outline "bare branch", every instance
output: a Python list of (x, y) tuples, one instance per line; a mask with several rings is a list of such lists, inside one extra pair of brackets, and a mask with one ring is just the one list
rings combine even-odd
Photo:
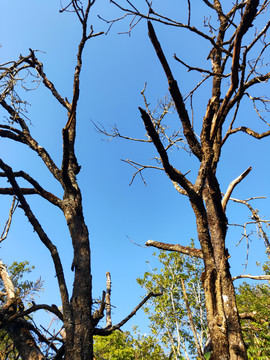
[(232, 278), (233, 281), (239, 279), (247, 278), (257, 280), (268, 280), (269, 282), (270, 278), (270, 275), (259, 275), (255, 276), (257, 275), (243, 274), (245, 275), (240, 275), (233, 277)]
[(0, 243), (6, 239), (9, 231), (12, 220), (12, 217), (18, 205), (18, 201), (15, 196), (13, 198), (11, 207), (9, 211), (9, 216), (7, 221), (5, 225), (2, 233), (0, 239)]
[[(35, 304), (29, 308), (14, 315), (8, 318), (8, 322), (11, 322), (19, 318), (22, 318), (38, 310), (46, 310), (52, 313), (58, 317), (59, 319), (63, 321), (63, 315), (56, 305), (52, 305), (50, 306), (46, 304), (38, 304), (40, 305)], [(2, 327), (4, 326), (0, 326), (0, 328)]]
[(70, 105), (67, 100), (64, 99), (59, 93), (56, 89), (54, 85), (47, 77), (43, 70), (44, 66), (43, 65), (40, 61), (38, 61), (35, 55), (35, 53), (32, 49), (28, 49), (30, 50), (30, 56), (29, 60), (27, 57), (26, 61), (31, 67), (35, 68), (37, 72), (42, 79), (45, 86), (46, 87), (51, 91), (52, 95), (56, 98), (59, 103), (69, 111), (70, 109)]
[[(42, 188), (39, 183), (35, 180), (28, 174), (23, 171), (18, 171), (20, 172), (13, 172), (14, 177), (21, 177), (27, 181), (32, 185), (34, 186), (34, 189), (21, 189), (24, 195), (31, 194), (37, 194), (41, 196), (45, 199), (49, 201), (51, 203), (59, 207), (61, 207), (62, 202), (58, 197)], [(11, 188), (0, 188), (0, 194), (4, 194), (5, 190), (9, 195), (15, 191)], [(6, 173), (0, 173), (0, 177), (6, 177)]]
[(230, 135), (236, 133), (240, 131), (245, 133), (257, 139), (261, 139), (270, 135), (270, 130), (262, 133), (259, 133), (251, 129), (244, 126), (240, 126), (240, 127), (233, 129), (229, 130), (227, 134)]
[(266, 233), (263, 228), (263, 224), (265, 224), (270, 225), (270, 220), (266, 220), (262, 219), (259, 215), (259, 211), (258, 210), (253, 208), (249, 203), (250, 199), (246, 200), (242, 200), (233, 198), (230, 198), (232, 201), (243, 204), (248, 207), (252, 214), (252, 218), (251, 216), (252, 221), (244, 225), (245, 228), (247, 224), (256, 224), (258, 228), (257, 232), (259, 236), (259, 237), (263, 238), (266, 249), (266, 252), (269, 256), (270, 252), (270, 242), (268, 237)]
[(170, 93), (174, 101), (177, 112), (182, 123), (183, 129), (184, 134), (187, 140), (191, 150), (200, 160), (202, 155), (201, 152), (201, 148), (192, 128), (186, 108), (183, 99), (176, 81), (173, 76), (170, 68), (167, 61), (160, 44), (156, 36), (153, 26), (149, 20), (148, 25), (149, 36), (152, 43), (162, 66), (166, 75), (168, 81)]
[(169, 251), (173, 251), (182, 253), (188, 255), (192, 257), (197, 257), (203, 259), (203, 254), (201, 249), (197, 249), (189, 247), (178, 245), (180, 244), (169, 244), (155, 241), (151, 240), (149, 240), (144, 244), (147, 246), (151, 246), (164, 250)]
[(94, 331), (94, 335), (98, 335), (103, 336), (109, 335), (115, 330), (119, 329), (136, 314), (139, 309), (152, 297), (155, 297), (163, 295), (163, 293), (156, 293), (150, 292), (134, 309), (129, 315), (116, 325), (114, 325), (108, 328), (104, 328), (102, 329), (96, 328)]
[(195, 194), (195, 191), (193, 189), (193, 185), (187, 180), (183, 174), (172, 166), (169, 161), (167, 153), (160, 139), (158, 134), (155, 129), (149, 115), (146, 111), (140, 108), (139, 108), (141, 115), (143, 121), (146, 129), (154, 144), (161, 158), (164, 169), (171, 180), (176, 182), (181, 186), (188, 192), (186, 193), (191, 193)]
[(111, 313), (111, 299), (110, 301), (111, 295), (111, 276), (109, 272), (106, 272), (107, 281), (106, 282), (106, 295), (105, 299), (106, 315), (106, 327), (108, 327), (108, 328), (112, 326)]
[(140, 174), (142, 180), (145, 185), (146, 185), (146, 182), (142, 174), (142, 171), (146, 169), (156, 169), (164, 171), (164, 169), (160, 167), (157, 166), (145, 165), (140, 164), (128, 159), (126, 160), (121, 159), (121, 161), (128, 163), (128, 164), (137, 169), (137, 170), (133, 175), (130, 183), (129, 184), (129, 185), (133, 185), (132, 184), (137, 174)]
[(234, 180), (231, 182), (224, 196), (223, 195), (222, 203), (222, 207), (225, 214), (226, 211), (226, 207), (230, 197), (236, 185), (240, 183), (249, 173), (252, 169), (252, 167), (250, 167), (246, 170)]
[(23, 209), (29, 221), (32, 225), (34, 229), (37, 233), (40, 239), (50, 252), (52, 259), (54, 263), (55, 269), (60, 291), (65, 316), (67, 317), (66, 321), (68, 322), (72, 318), (70, 309), (69, 298), (61, 262), (56, 246), (50, 240), (31, 210), (27, 202), (18, 185), (14, 175), (12, 169), (7, 165), (0, 159), (0, 166), (5, 173), (16, 194), (21, 206)]

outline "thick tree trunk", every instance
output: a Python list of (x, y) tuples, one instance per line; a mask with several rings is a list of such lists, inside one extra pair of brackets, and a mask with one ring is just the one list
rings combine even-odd
[(246, 349), (243, 341), (236, 303), (234, 288), (229, 268), (228, 259), (228, 253), (225, 247), (225, 242), (227, 226), (227, 220), (221, 205), (221, 193), (218, 184), (214, 175), (206, 183), (203, 194), (203, 199), (199, 195), (190, 200), (196, 217), (197, 229), (203, 255), (205, 267), (205, 271), (202, 276), (206, 305), (208, 326), (212, 344), (211, 360), (247, 360)]
[(92, 304), (92, 284), (91, 277), (90, 254), (89, 237), (88, 230), (85, 224), (82, 210), (80, 193), (75, 193), (67, 195), (64, 201), (65, 205), (63, 209), (67, 222), (72, 240), (74, 252), (74, 257), (72, 265), (72, 269), (75, 273), (73, 288), (73, 292), (71, 300), (73, 326), (70, 332), (66, 332), (66, 343), (65, 360), (89, 360), (93, 358), (93, 325), (91, 312)]
[(227, 220), (221, 205), (221, 194), (216, 179), (213, 175), (210, 180), (208, 179), (204, 193), (204, 201), (206, 206), (208, 225), (210, 232), (213, 255), (215, 266), (206, 264), (206, 270), (203, 283), (205, 292), (207, 314), (209, 330), (212, 341), (213, 350), (210, 359), (247, 360), (245, 345), (243, 341), (236, 303), (236, 298), (228, 261), (228, 253), (225, 247), (225, 243), (227, 224)]
[(23, 360), (45, 360), (45, 357), (37, 346), (35, 341), (32, 336), (30, 332), (26, 327), (25, 323), (20, 323), (20, 320), (16, 320), (18, 321), (10, 322), (5, 328), (5, 329), (9, 335), (12, 340), (22, 359)]

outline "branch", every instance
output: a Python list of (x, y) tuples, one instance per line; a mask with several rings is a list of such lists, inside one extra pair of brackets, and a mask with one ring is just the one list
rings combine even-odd
[(203, 259), (203, 257), (202, 250), (184, 246), (182, 246), (178, 244), (169, 244), (155, 241), (151, 240), (149, 240), (144, 244), (147, 246), (151, 246), (164, 250), (168, 251), (172, 251), (179, 252), (192, 257), (197, 257)]
[[(48, 153), (44, 148), (40, 146), (36, 140), (32, 138), (28, 127), (23, 119), (18, 115), (16, 111), (3, 100), (0, 100), (0, 104), (3, 108), (7, 110), (11, 117), (14, 122), (18, 123), (21, 127), (24, 132), (16, 131), (20, 136), (16, 137), (8, 136), (10, 138), (14, 140), (19, 141), (26, 144), (40, 156), (46, 166), (57, 180), (61, 181), (60, 171)], [(7, 134), (5, 132), (4, 136)], [(0, 134), (1, 136), (1, 131)]]
[(94, 331), (94, 335), (105, 336), (109, 335), (115, 330), (119, 329), (134, 316), (139, 309), (152, 297), (155, 297), (163, 295), (163, 293), (156, 293), (150, 292), (139, 304), (139, 305), (134, 308), (134, 309), (129, 315), (116, 325), (106, 328), (101, 329), (97, 328)]
[[(54, 205), (61, 207), (61, 205), (62, 201), (57, 197), (53, 194), (47, 191), (41, 187), (39, 183), (35, 180), (28, 174), (23, 171), (18, 171), (20, 172), (13, 172), (14, 177), (21, 177), (30, 183), (30, 184), (34, 186), (34, 189), (21, 189), (23, 193), (24, 194), (28, 195), (33, 194), (37, 194), (41, 196), (45, 199), (47, 200)], [(11, 188), (0, 188), (0, 194), (13, 194), (11, 193), (15, 191)], [(6, 177), (6, 173), (0, 173), (0, 177)]]
[(225, 214), (226, 211), (226, 207), (230, 197), (236, 185), (240, 183), (249, 173), (252, 169), (252, 167), (250, 167), (239, 176), (234, 180), (231, 182), (222, 200), (222, 207)]
[(245, 275), (240, 275), (233, 277), (232, 278), (233, 281), (239, 279), (247, 278), (257, 280), (270, 280), (270, 275), (258, 275), (258, 276), (247, 274)]
[(168, 81), (170, 93), (174, 101), (177, 112), (182, 123), (183, 128), (183, 132), (188, 142), (190, 148), (194, 155), (200, 160), (202, 156), (201, 147), (198, 141), (192, 128), (186, 108), (183, 99), (176, 81), (173, 76), (162, 49), (160, 44), (156, 36), (153, 26), (149, 20), (148, 25), (149, 37), (152, 43), (158, 57), (166, 75)]
[(147, 185), (145, 180), (142, 174), (142, 171), (146, 169), (155, 169), (164, 171), (165, 170), (161, 167), (148, 165), (143, 165), (128, 159), (126, 160), (120, 159), (124, 162), (127, 163), (136, 169), (138, 170), (134, 173), (133, 174), (132, 178), (129, 184), (129, 186), (132, 185), (133, 182), (137, 174), (140, 174), (142, 180), (145, 186), (146, 185)]
[(252, 25), (252, 23), (256, 16), (257, 12), (257, 8), (259, 4), (259, 0), (247, 0), (244, 12), (239, 25), (236, 31), (234, 42), (234, 47), (232, 63), (231, 72), (231, 84), (218, 111), (217, 116), (211, 127), (211, 134), (210, 136), (212, 140), (216, 135), (218, 127), (219, 129), (221, 118), (224, 117), (224, 112), (232, 96), (234, 91), (237, 89), (239, 81), (238, 74), (242, 39), (245, 34)]
[(56, 89), (54, 85), (47, 77), (43, 70), (43, 64), (39, 61), (37, 59), (35, 55), (35, 53), (32, 49), (28, 49), (30, 50), (30, 54), (31, 60), (24, 60), (28, 63), (34, 68), (35, 68), (37, 72), (43, 80), (43, 84), (50, 90), (53, 96), (57, 99), (59, 103), (69, 111), (70, 109), (70, 105), (67, 100), (64, 99), (59, 93)]
[(139, 107), (140, 113), (141, 111), (141, 116), (148, 134), (151, 138), (159, 154), (165, 171), (171, 180), (176, 182), (180, 185), (190, 194), (195, 195), (195, 190), (194, 192), (192, 183), (188, 181), (182, 173), (176, 169), (170, 164), (168, 156), (166, 151), (160, 139), (158, 134), (155, 129), (150, 117), (148, 113), (144, 110)]
[(111, 313), (111, 280), (111, 276), (109, 272), (106, 272), (107, 281), (106, 282), (106, 295), (105, 300), (106, 306), (105, 304), (106, 310), (106, 327), (108, 327), (108, 328), (112, 326)]
[[(100, 306), (99, 310), (96, 310), (93, 314), (93, 323), (95, 327), (103, 317), (104, 316), (105, 302), (105, 291), (103, 291), (102, 296), (101, 303), (100, 301)], [(63, 333), (61, 333), (61, 334), (63, 338)]]
[(31, 210), (25, 198), (18, 185), (14, 175), (12, 169), (7, 165), (0, 159), (0, 168), (5, 172), (8, 179), (13, 188), (16, 195), (29, 221), (38, 235), (40, 239), (50, 252), (52, 259), (54, 263), (55, 269), (60, 291), (63, 307), (63, 312), (65, 316), (65, 321), (68, 323), (72, 317), (70, 307), (68, 292), (64, 276), (64, 274), (61, 262), (56, 246), (50, 240), (35, 216)]
[[(10, 322), (19, 318), (21, 318), (30, 314), (38, 310), (46, 310), (56, 315), (59, 319), (63, 321), (63, 315), (56, 305), (52, 305), (50, 306), (46, 304), (38, 304), (40, 305), (35, 304), (26, 310), (19, 312), (21, 313), (16, 314), (13, 316), (9, 317), (8, 322)], [(0, 326), (0, 328), (2, 327), (4, 326)]]
[(244, 126), (241, 126), (239, 127), (228, 131), (227, 136), (235, 133), (241, 131), (257, 139), (261, 139), (270, 135), (270, 130), (263, 133), (258, 133), (255, 131), (251, 129)]
[(0, 243), (6, 239), (9, 231), (12, 219), (12, 217), (17, 207), (18, 203), (18, 202), (15, 196), (14, 195), (11, 207), (9, 211), (9, 216), (7, 221), (5, 225), (2, 233), (0, 239)]
[(262, 226), (263, 223), (265, 223), (268, 227), (270, 223), (270, 220), (263, 220), (259, 215), (259, 211), (251, 206), (248, 201), (255, 198), (252, 198), (247, 200), (243, 200), (232, 198), (229, 199), (232, 200), (232, 201), (243, 204), (248, 207), (252, 214), (252, 216), (251, 218), (258, 228), (257, 231), (257, 235), (258, 233), (259, 237), (263, 238), (266, 249), (266, 252), (269, 256), (270, 254), (270, 241), (267, 234), (264, 230)]
[[(110, 0), (111, 4), (112, 3), (126, 13), (123, 17), (120, 18), (115, 20), (108, 21), (104, 20), (108, 23), (113, 23), (129, 15), (133, 16), (133, 19), (138, 16), (138, 17), (143, 18), (147, 20), (158, 22), (167, 25), (182, 28), (184, 28), (190, 31), (195, 33), (201, 37), (209, 41), (213, 46), (217, 46), (216, 45), (214, 38), (204, 33), (195, 27), (190, 25), (188, 20), (188, 24), (184, 24), (167, 17), (154, 11), (152, 7), (148, 8), (150, 10), (147, 15), (135, 10), (125, 8), (119, 5), (116, 1)], [(227, 50), (223, 48), (220, 49), (227, 54)]]

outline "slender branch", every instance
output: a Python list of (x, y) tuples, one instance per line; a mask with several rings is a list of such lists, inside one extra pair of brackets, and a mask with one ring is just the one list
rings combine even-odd
[(9, 232), (9, 230), (11, 225), (12, 219), (12, 217), (17, 207), (18, 203), (18, 202), (15, 196), (14, 195), (12, 202), (11, 207), (9, 211), (9, 216), (7, 221), (5, 225), (2, 233), (0, 239), (0, 243), (6, 239)]
[(229, 130), (227, 134), (230, 135), (236, 133), (240, 131), (245, 133), (257, 139), (261, 139), (270, 135), (270, 130), (267, 131), (262, 133), (259, 133), (251, 129), (244, 126), (240, 126), (240, 127), (233, 129)]
[(224, 196), (223, 195), (222, 203), (222, 207), (225, 214), (226, 211), (226, 207), (230, 197), (236, 185), (240, 183), (249, 173), (252, 169), (252, 167), (250, 167), (246, 170), (234, 180), (231, 182)]
[[(61, 176), (60, 171), (48, 153), (44, 148), (40, 146), (36, 140), (32, 138), (28, 127), (23, 119), (18, 115), (16, 111), (3, 100), (0, 100), (0, 105), (4, 107), (8, 112), (13, 120), (20, 125), (24, 132), (18, 131), (16, 132), (22, 136), (12, 138), (10, 134), (10, 136), (8, 136), (14, 140), (19, 141), (26, 144), (40, 156), (46, 166), (57, 180), (61, 182)], [(0, 134), (1, 136), (1, 131)]]
[[(21, 191), (23, 195), (37, 195), (39, 194), (37, 190), (33, 188), (20, 188)], [(16, 191), (12, 188), (0, 188), (0, 194), (3, 195), (16, 195)]]
[(114, 330), (119, 329), (136, 314), (139, 309), (152, 297), (155, 297), (163, 295), (163, 293), (156, 293), (150, 292), (134, 309), (129, 315), (116, 325), (114, 325), (108, 328), (104, 328), (102, 329), (96, 328), (94, 331), (94, 335), (106, 336), (111, 334)]
[[(38, 310), (46, 310), (56, 315), (59, 319), (63, 321), (63, 315), (56, 305), (48, 306), (50, 305), (44, 304), (38, 304), (40, 305), (35, 304), (26, 310), (20, 312), (10, 317), (8, 317), (7, 322), (10, 322), (15, 320), (19, 318), (22, 318)], [(5, 326), (6, 323), (0, 326), (0, 328)]]
[(203, 257), (202, 250), (184, 246), (182, 246), (178, 244), (169, 244), (156, 241), (152, 240), (148, 240), (145, 244), (147, 246), (151, 246), (164, 250), (169, 251), (173, 251), (182, 253), (188, 255), (192, 257), (197, 257), (203, 259)]
[(112, 326), (111, 313), (111, 276), (109, 272), (106, 272), (107, 281), (106, 282), (106, 291), (105, 304), (106, 310), (106, 327), (110, 327)]
[(270, 280), (270, 275), (259, 275), (255, 276), (255, 275), (246, 274), (244, 275), (240, 275), (233, 277), (232, 278), (233, 281), (239, 279), (247, 278), (257, 280)]
[(43, 81), (43, 83), (51, 92), (53, 96), (57, 99), (59, 103), (69, 111), (70, 109), (70, 105), (67, 100), (64, 99), (59, 93), (56, 89), (54, 85), (47, 77), (43, 70), (44, 66), (43, 65), (40, 61), (38, 61), (35, 55), (35, 53), (31, 48), (30, 50), (30, 54), (31, 60), (26, 60), (32, 67), (36, 69), (37, 73), (39, 74)]
[(177, 57), (175, 53), (174, 55), (174, 59), (179, 62), (183, 65), (189, 70), (187, 71), (197, 71), (201, 73), (204, 73), (208, 74), (212, 76), (216, 76), (223, 77), (225, 78), (230, 76), (230, 74), (217, 74), (213, 72), (206, 69), (195, 67), (189, 65), (182, 60)]
[(93, 314), (93, 321), (95, 327), (104, 316), (104, 312), (106, 304), (105, 303), (105, 296), (106, 294), (104, 290), (102, 293), (102, 298), (100, 304), (99, 310), (96, 310)]
[(251, 206), (248, 201), (249, 201), (256, 198), (252, 198), (247, 200), (243, 200), (232, 198), (229, 199), (232, 200), (232, 201), (243, 204), (248, 207), (252, 214), (251, 218), (253, 221), (244, 225), (244, 229), (247, 224), (256, 224), (258, 228), (257, 231), (259, 237), (263, 238), (266, 249), (266, 253), (270, 256), (270, 241), (267, 234), (264, 230), (262, 225), (263, 223), (267, 225), (267, 227), (270, 223), (270, 220), (266, 220), (262, 219), (259, 215), (259, 211)]

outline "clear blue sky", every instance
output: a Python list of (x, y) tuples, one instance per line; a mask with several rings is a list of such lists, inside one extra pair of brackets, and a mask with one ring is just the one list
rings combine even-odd
[[(191, 238), (197, 239), (194, 218), (188, 202), (176, 192), (166, 175), (159, 171), (145, 170), (146, 187), (138, 176), (130, 187), (133, 169), (119, 159), (129, 159), (148, 164), (156, 154), (151, 144), (132, 143), (122, 140), (103, 141), (104, 137), (95, 131), (92, 122), (101, 123), (106, 127), (116, 124), (122, 133), (134, 137), (143, 137), (145, 133), (138, 109), (143, 103), (140, 93), (146, 81), (148, 100), (154, 108), (158, 99), (168, 94), (166, 80), (147, 36), (146, 22), (140, 22), (132, 32), (131, 36), (117, 34), (128, 29), (128, 21), (116, 24), (107, 35), (92, 39), (87, 45), (83, 57), (83, 69), (78, 115), (77, 157), (82, 169), (78, 177), (83, 194), (84, 212), (90, 234), (92, 254), (93, 286), (94, 297), (100, 297), (106, 283), (105, 272), (110, 270), (112, 278), (112, 303), (115, 307), (112, 322), (117, 323), (136, 306), (144, 292), (135, 281), (148, 269), (146, 261), (155, 262), (151, 255), (155, 249), (138, 247), (129, 241), (127, 237), (142, 245), (149, 239), (172, 243), (188, 244)], [(44, 65), (44, 71), (64, 98), (71, 99), (73, 74), (76, 58), (77, 45), (80, 38), (80, 25), (73, 14), (60, 14), (58, 1), (14, 1), (1, 3), (1, 34), (0, 63), (17, 59), (20, 54), (26, 55), (29, 48), (41, 50), (37, 54)], [(238, 186), (233, 195), (242, 199), (254, 196), (267, 196), (266, 200), (254, 201), (254, 206), (260, 209), (265, 218), (270, 218), (269, 155), (269, 139), (256, 141), (243, 134), (233, 138), (226, 144), (218, 175), (221, 187), (224, 192), (230, 182), (251, 165), (254, 169), (245, 180)], [(45, 290), (37, 302), (60, 304), (56, 280), (49, 254), (32, 230), (22, 211), (18, 209), (15, 214), (12, 228), (7, 240), (1, 244), (0, 258), (9, 265), (14, 261), (28, 261), (36, 267), (32, 278), (43, 277)], [(23, 94), (31, 104), (28, 109), (32, 124), (31, 129), (41, 145), (47, 148), (54, 159), (59, 164), (62, 145), (61, 131), (67, 119), (64, 111), (41, 84), (37, 90)], [(184, 95), (193, 88), (197, 78), (172, 59), (173, 53), (196, 66), (204, 64), (210, 49), (208, 42), (196, 43), (195, 37), (180, 29), (169, 29), (156, 25), (158, 35)], [(71, 289), (74, 274), (70, 271), (72, 251), (67, 229), (61, 212), (34, 196), (28, 200), (48, 234), (59, 249)], [(16, 170), (24, 170), (39, 180), (45, 188), (61, 196), (61, 192), (38, 158), (20, 145), (15, 146), (8, 141), (0, 140), (1, 158)], [(229, 230), (227, 245), (232, 255), (230, 261), (233, 276), (243, 272), (246, 255), (246, 245), (244, 241), (239, 247), (234, 248), (242, 234), (234, 228)], [(97, 18), (97, 13), (106, 18), (118, 17), (119, 13), (109, 1), (97, 0), (90, 20), (96, 32), (106, 30), (106, 24)], [(250, 244), (248, 273), (259, 274), (254, 261), (265, 261), (263, 242), (255, 237)], [(189, 154), (178, 152), (172, 155), (174, 165), (184, 172), (191, 170), (190, 179), (196, 173), (197, 164), (192, 162)], [(205, 85), (202, 93), (194, 99), (195, 112), (195, 127), (199, 127), (211, 89)], [(228, 204), (229, 224), (247, 220), (249, 215), (244, 206)], [(165, 11), (180, 20), (185, 14), (177, 1), (166, 2)], [(251, 123), (257, 131), (262, 129), (250, 108), (246, 107), (240, 112), (240, 118)], [(0, 212), (1, 225), (5, 223), (11, 200), (2, 196)], [(193, 19), (202, 25), (204, 6), (200, 2), (193, 10)], [(125, 327), (146, 324), (145, 315), (141, 312)], [(156, 1), (161, 8), (163, 1)], [(269, 93), (269, 85), (264, 90)], [(5, 114), (0, 110), (1, 117)]]

